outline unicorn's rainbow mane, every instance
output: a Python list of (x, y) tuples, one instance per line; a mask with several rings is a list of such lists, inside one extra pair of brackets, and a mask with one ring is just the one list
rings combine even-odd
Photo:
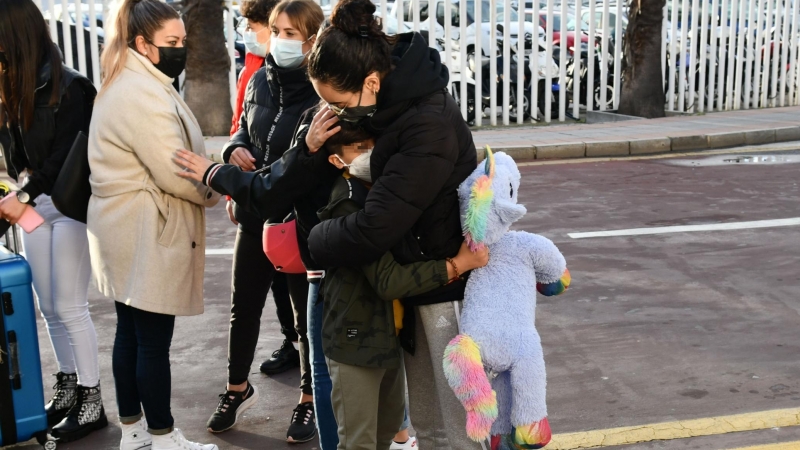
[(469, 202), (463, 222), (463, 232), (470, 249), (474, 251), (483, 247), (487, 229), (489, 216), (491, 211), (491, 206), (494, 196), (492, 185), (495, 169), (495, 163), (494, 156), (489, 146), (486, 146), (486, 151), (485, 174), (478, 178), (472, 186)]

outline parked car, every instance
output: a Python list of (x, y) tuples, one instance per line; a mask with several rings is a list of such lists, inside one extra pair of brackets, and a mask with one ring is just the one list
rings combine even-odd
[[(612, 41), (616, 41), (616, 19), (617, 17), (615, 9), (611, 9), (608, 16), (609, 35)], [(603, 26), (603, 13), (602, 9), (597, 9), (595, 12), (594, 22), (595, 32), (598, 36), (602, 36), (604, 31)], [(621, 18), (622, 33), (624, 34), (628, 24), (627, 9), (626, 8)], [(590, 11), (587, 10), (582, 12), (581, 18), (582, 22), (590, 23)]]
[[(419, 7), (419, 30), (427, 32), (429, 27), (430, 1), (434, 2), (435, 17), (434, 24), (435, 29), (434, 38), (438, 41), (444, 38), (445, 31), (444, 27), (449, 16), (451, 28), (451, 39), (458, 41), (462, 45), (466, 45), (468, 53), (474, 52), (476, 41), (475, 37), (478, 26), (475, 22), (474, 16), (476, 5), (476, 0), (465, 0), (466, 17), (462, 18), (460, 12), (460, 0), (421, 0), (417, 3)], [(498, 2), (493, 9), (491, 0), (478, 0), (481, 10), (481, 50), (484, 55), (488, 55), (490, 51), (491, 40), (504, 39), (504, 33), (496, 28), (492, 30), (491, 23), (493, 15), (497, 24), (503, 25), (505, 18), (505, 11), (504, 4)], [(526, 22), (521, 33), (519, 28), (517, 11), (512, 8), (509, 14), (511, 23), (509, 31), (510, 40), (512, 45), (516, 42), (521, 34), (530, 33), (531, 35), (538, 34), (533, 23)], [(403, 20), (406, 26), (413, 29), (414, 15), (413, 3), (409, 0), (395, 2), (389, 16), (397, 17), (397, 7), (402, 7)], [(461, 20), (465, 20), (466, 32), (464, 36), (460, 36)]]
[[(560, 12), (554, 12), (552, 16), (553, 34), (553, 46), (561, 46), (563, 40), (571, 53), (575, 46), (576, 35), (580, 32), (580, 42), (588, 44), (589, 40), (588, 31), (588, 25), (581, 20), (581, 30), (576, 32), (576, 27), (575, 18), (570, 18), (565, 25)], [(548, 12), (539, 12), (539, 24), (547, 33), (548, 27)]]
[[(103, 10), (103, 3), (99, 1), (95, 4), (93, 12), (89, 10), (89, 4), (80, 4), (81, 8), (81, 22), (84, 28), (90, 30), (90, 18), (94, 18), (98, 37), (105, 37), (104, 31)], [(76, 3), (68, 4), (67, 13), (70, 19), (70, 24), (74, 25), (78, 22), (77, 18), (79, 13), (76, 10)], [(54, 15), (57, 21), (63, 20), (63, 9), (62, 5), (58, 4), (53, 6)], [(43, 14), (46, 20), (49, 20), (51, 15), (50, 10), (45, 10)]]
[[(234, 58), (236, 69), (236, 77), (238, 78), (241, 71), (244, 67), (245, 57), (246, 51), (243, 39), (243, 32), (246, 27), (247, 23), (246, 19), (241, 16), (238, 6), (234, 6), (232, 10), (234, 15), (233, 20), (235, 32), (236, 35), (234, 41)], [(227, 24), (224, 29), (224, 36), (228, 36), (227, 29)]]

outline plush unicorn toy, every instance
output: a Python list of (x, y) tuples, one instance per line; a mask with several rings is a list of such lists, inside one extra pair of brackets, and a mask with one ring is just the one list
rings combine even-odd
[(467, 283), (461, 321), (461, 333), (452, 340), (445, 351), (443, 365), (449, 384), (467, 411), (467, 435), (477, 442), (491, 437), (492, 450), (543, 448), (550, 440), (551, 434), (547, 419), (545, 365), (540, 337), (535, 328), (536, 291), (547, 296), (563, 293), (571, 282), (563, 255), (549, 239), (527, 232), (509, 230), (510, 226), (526, 214), (525, 206), (517, 204), (521, 175), (512, 158), (502, 152), (494, 155), (487, 146), (485, 164), (479, 167), (458, 187), (463, 230), (468, 244), (474, 249), (488, 245), (490, 257), (488, 265), (473, 271)]

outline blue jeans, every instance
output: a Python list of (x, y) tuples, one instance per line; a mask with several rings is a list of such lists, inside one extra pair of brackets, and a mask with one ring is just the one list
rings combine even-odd
[(335, 450), (338, 445), (338, 426), (334, 414), (331, 399), (332, 384), (323, 352), (321, 340), (323, 313), (323, 302), (319, 299), (320, 281), (316, 279), (309, 284), (307, 327), (312, 371), (312, 384), (315, 410), (321, 450)]

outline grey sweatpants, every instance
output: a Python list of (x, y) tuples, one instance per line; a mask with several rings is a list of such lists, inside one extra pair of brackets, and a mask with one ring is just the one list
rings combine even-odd
[(416, 348), (414, 356), (406, 355), (405, 361), (411, 418), (420, 448), (424, 450), (467, 450), (482, 449), (481, 444), (470, 440), (466, 434), (466, 414), (465, 410), (450, 388), (444, 375), (442, 361), (446, 346), (459, 332), (455, 309), (452, 302), (415, 307), (416, 325), (415, 336)]

